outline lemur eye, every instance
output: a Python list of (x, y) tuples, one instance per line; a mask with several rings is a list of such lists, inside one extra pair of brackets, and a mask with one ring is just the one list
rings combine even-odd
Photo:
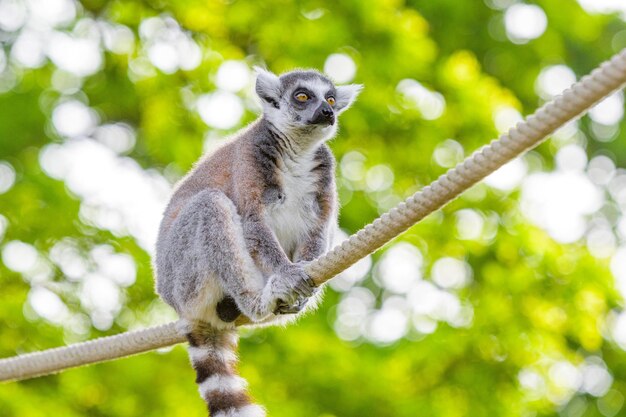
[(332, 106), (336, 105), (335, 104), (335, 98), (331, 96), (326, 99), (328, 103)]
[(295, 94), (296, 101), (297, 100), (301, 102), (306, 102), (309, 98), (310, 97), (306, 94), (302, 92)]

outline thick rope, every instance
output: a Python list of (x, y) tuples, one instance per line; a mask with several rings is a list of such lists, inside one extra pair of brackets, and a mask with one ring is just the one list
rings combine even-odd
[[(320, 285), (382, 246), (434, 211), (440, 208), (491, 173), (524, 152), (540, 144), (547, 135), (566, 123), (578, 117), (600, 100), (618, 89), (626, 83), (626, 48), (556, 98), (543, 106), (525, 120), (519, 123), (506, 134), (477, 151), (471, 156), (431, 184), (415, 194), (358, 232), (326, 254), (316, 259), (307, 266), (307, 271), (316, 284)], [(186, 339), (178, 328), (178, 321), (168, 324), (44, 351), (27, 354), (0, 360), (0, 381), (20, 380), (52, 373), (77, 366), (119, 358), (182, 342)], [(250, 322), (244, 318), (236, 323), (243, 324)]]
[(65, 369), (119, 358), (180, 343), (186, 340), (185, 336), (177, 330), (179, 321), (136, 331), (132, 331), (112, 336), (100, 338), (85, 342), (38, 352), (30, 353), (0, 360), (0, 381), (20, 380), (50, 374)]

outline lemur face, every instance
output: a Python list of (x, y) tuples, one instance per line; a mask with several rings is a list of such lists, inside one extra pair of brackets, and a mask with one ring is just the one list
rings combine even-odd
[(324, 127), (335, 124), (338, 107), (336, 98), (337, 94), (336, 88), (329, 79), (318, 73), (311, 71), (304, 72), (292, 72), (282, 75), (280, 79), (282, 90), (281, 104), (284, 103), (286, 110), (294, 123), (306, 126), (317, 125)]
[(265, 118), (283, 132), (300, 136), (310, 136), (311, 140), (328, 139), (337, 131), (337, 116), (351, 105), (363, 86), (357, 85), (335, 86), (332, 81), (319, 72), (312, 70), (297, 70), (283, 74), (279, 77), (269, 72), (257, 68), (258, 77), (256, 87), (256, 91), (262, 101)]

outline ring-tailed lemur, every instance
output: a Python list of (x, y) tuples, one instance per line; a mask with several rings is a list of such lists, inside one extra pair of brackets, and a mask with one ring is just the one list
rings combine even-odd
[(212, 417), (257, 417), (266, 415), (264, 409), (252, 403), (245, 389), (245, 381), (236, 374), (236, 352), (238, 337), (233, 321), (240, 311), (256, 324), (284, 322), (286, 317), (279, 314), (300, 312), (314, 292), (314, 286), (304, 270), (304, 265), (328, 249), (331, 233), (336, 226), (337, 208), (333, 157), (325, 142), (337, 132), (337, 115), (349, 107), (361, 89), (360, 85), (336, 86), (321, 73), (311, 70), (296, 70), (279, 76), (257, 68), (256, 91), (263, 105), (263, 115), (212, 155), (204, 157), (178, 185), (166, 209), (159, 233), (155, 263), (158, 294), (176, 310), (185, 323), (191, 361), (197, 373), (197, 384)]

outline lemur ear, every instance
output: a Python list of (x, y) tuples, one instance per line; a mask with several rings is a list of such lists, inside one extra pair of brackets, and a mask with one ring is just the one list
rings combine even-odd
[(277, 75), (260, 67), (256, 66), (253, 68), (257, 75), (256, 86), (256, 93), (261, 98), (264, 103), (267, 103), (277, 108), (279, 107), (280, 89), (280, 81)]
[(336, 108), (338, 112), (342, 112), (351, 106), (360, 92), (363, 88), (363, 84), (348, 84), (350, 85), (338, 86), (336, 88)]

